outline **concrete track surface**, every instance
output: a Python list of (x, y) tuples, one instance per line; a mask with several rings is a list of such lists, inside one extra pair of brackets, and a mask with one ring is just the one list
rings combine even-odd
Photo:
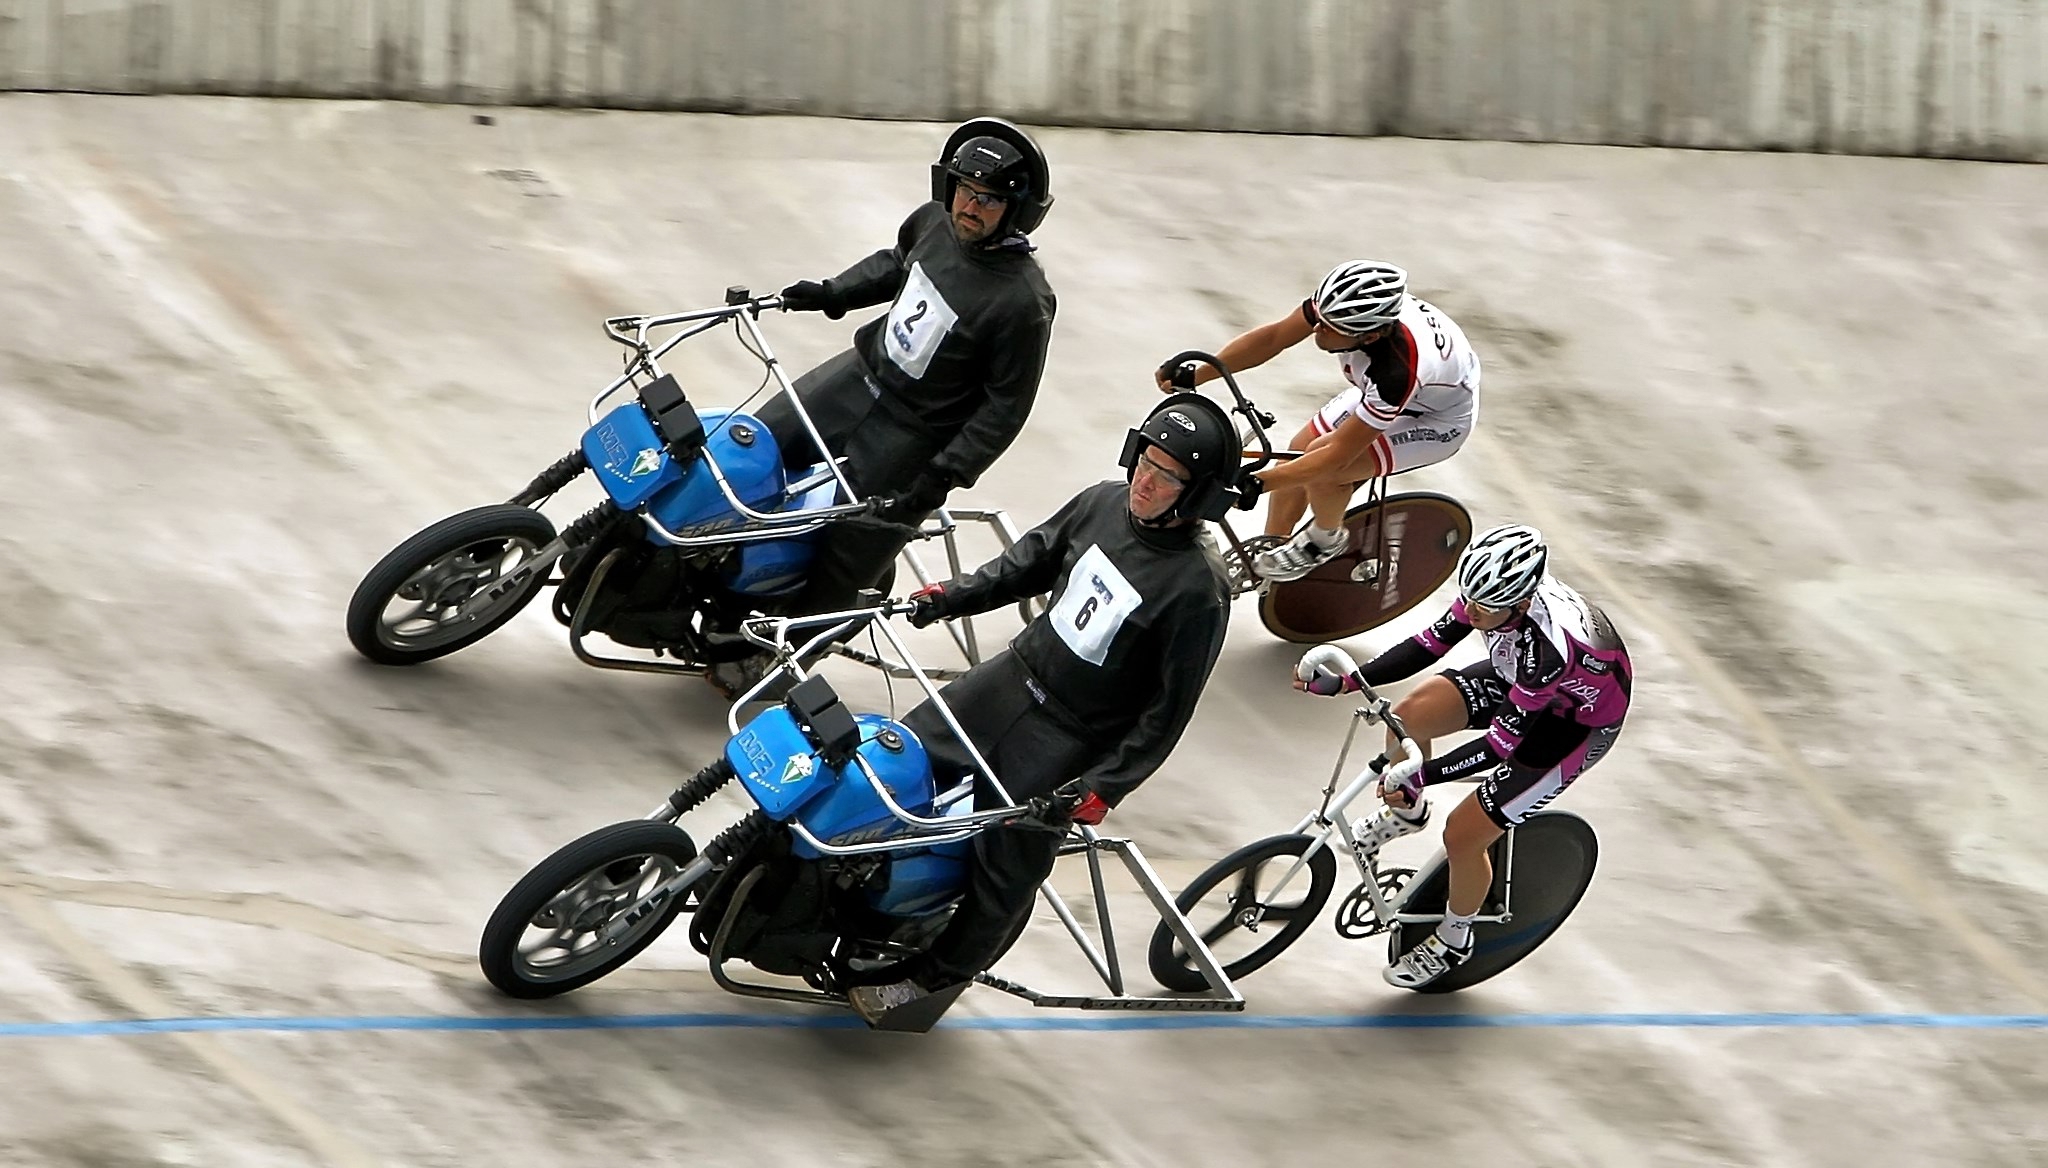
[[(27, 1165), (1189, 1164), (1486, 1162), (1515, 1164), (2018, 1165), (2048, 1160), (2048, 798), (2042, 792), (2048, 617), (2042, 370), (2048, 294), (2048, 170), (1980, 164), (1427, 142), (1045, 131), (1060, 200), (1039, 236), (1062, 307), (1045, 389), (1027, 435), (968, 498), (1034, 523), (1079, 486), (1112, 473), (1121, 432), (1152, 403), (1151, 366), (1281, 313), (1337, 258), (1389, 256), (1465, 326), (1487, 363), (1484, 418), (1465, 454), (1411, 482), (1464, 498), (1482, 524), (1526, 518), (1554, 537), (1559, 574), (1608, 607), (1636, 652), (1638, 708), (1617, 751), (1561, 803), (1598, 825), (1604, 854), (1592, 893), (1554, 941), (1504, 977), (1458, 996), (1421, 1000), (1379, 982), (1380, 944), (1343, 942), (1324, 925), (1244, 987), (1250, 1014), (1225, 1028), (1106, 1029), (976, 989), (941, 1030), (917, 1039), (816, 1025), (814, 1012), (720, 994), (678, 930), (610, 981), (539, 1007), (497, 998), (474, 971), (474, 939), (498, 895), (532, 863), (587, 828), (641, 814), (722, 740), (722, 708), (702, 683), (586, 669), (538, 607), (477, 648), (411, 672), (365, 665), (341, 637), (341, 612), (359, 575), (396, 541), (442, 514), (505, 497), (570, 446), (618, 355), (596, 327), (605, 314), (711, 305), (727, 285), (824, 276), (893, 237), (943, 133), (931, 125), (622, 114), (317, 103), (20, 96), (0, 97), (0, 647), (0, 1164)], [(1114, 819), (1176, 884), (1234, 846), (1292, 824), (1327, 777), (1345, 710), (1285, 688), (1294, 649), (1268, 637), (1245, 601), (1195, 726), (1173, 763)], [(1245, 381), (1292, 426), (1334, 387), (1329, 360), (1292, 352)], [(1003, 968), (1031, 981), (1080, 989), (1090, 974), (1046, 916)], [(738, 401), (757, 372), (726, 339), (679, 363), (701, 401)], [(806, 315), (765, 325), (793, 368), (836, 352), (852, 324)], [(1142, 971), (1142, 906), (1123, 890), (1126, 961)], [(506, 1018), (559, 1022), (550, 1030), (418, 1028)], [(887, 701), (873, 675), (835, 669), (862, 702)], [(689, 822), (710, 831), (736, 808), (725, 796)], [(120, 1022), (213, 1018), (162, 1034)]]

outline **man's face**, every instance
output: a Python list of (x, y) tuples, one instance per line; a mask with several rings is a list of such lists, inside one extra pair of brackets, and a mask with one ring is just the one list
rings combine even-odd
[(989, 188), (964, 178), (956, 178), (950, 212), (953, 229), (960, 242), (972, 245), (987, 240), (997, 229), (1007, 207), (1007, 199)]
[(1312, 334), (1318, 347), (1329, 352), (1344, 352), (1364, 345), (1383, 336), (1390, 326), (1385, 326), (1360, 334), (1347, 333), (1337, 329), (1326, 322), (1317, 314)]
[(1163, 449), (1148, 444), (1139, 456), (1129, 488), (1129, 510), (1134, 517), (1145, 522), (1155, 521), (1174, 505), (1185, 489), (1189, 472), (1186, 466)]

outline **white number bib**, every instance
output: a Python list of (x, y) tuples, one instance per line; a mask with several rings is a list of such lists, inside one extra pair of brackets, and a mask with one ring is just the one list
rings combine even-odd
[(914, 261), (887, 318), (885, 348), (891, 360), (911, 378), (921, 378), (939, 346), (959, 319), (923, 271), (921, 264)]
[(1049, 613), (1053, 629), (1077, 656), (1095, 666), (1102, 665), (1117, 631), (1142, 602), (1139, 592), (1132, 587), (1098, 546), (1091, 546), (1080, 558), (1069, 575), (1067, 587)]

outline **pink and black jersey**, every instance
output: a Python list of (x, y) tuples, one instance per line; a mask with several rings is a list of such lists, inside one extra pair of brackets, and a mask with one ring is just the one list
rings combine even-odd
[[(1546, 575), (1539, 586), (1527, 613), (1484, 633), (1492, 669), (1508, 686), (1494, 713), (1485, 738), (1429, 762), (1424, 781), (1459, 778), (1515, 756), (1535, 719), (1547, 716), (1591, 731), (1620, 725), (1631, 701), (1632, 669), (1624, 643), (1604, 613), (1566, 585)], [(1366, 683), (1376, 685), (1408, 677), (1438, 660), (1474, 629), (1462, 598), (1429, 628), (1391, 648), (1359, 671)]]

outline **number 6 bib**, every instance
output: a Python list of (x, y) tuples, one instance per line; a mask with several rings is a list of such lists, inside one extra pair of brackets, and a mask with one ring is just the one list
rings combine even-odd
[(1079, 559), (1070, 573), (1066, 588), (1048, 615), (1054, 630), (1077, 656), (1095, 666), (1102, 665), (1113, 639), (1124, 622), (1142, 604), (1142, 598), (1097, 546), (1091, 546)]

